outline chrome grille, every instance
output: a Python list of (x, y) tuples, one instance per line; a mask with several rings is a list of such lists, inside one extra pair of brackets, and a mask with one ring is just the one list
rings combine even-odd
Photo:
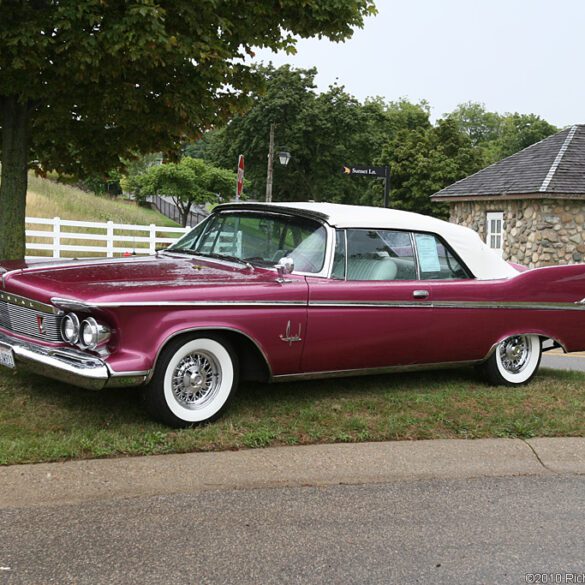
[[(55, 314), (53, 307), (14, 295), (0, 292), (0, 326), (10, 331), (32, 337), (48, 341), (57, 342), (61, 341), (60, 328), (61, 315)], [(42, 331), (38, 320), (42, 320)]]

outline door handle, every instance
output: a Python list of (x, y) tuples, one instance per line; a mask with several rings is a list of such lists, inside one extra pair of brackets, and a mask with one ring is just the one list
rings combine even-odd
[(416, 299), (426, 299), (429, 295), (429, 291), (425, 290), (415, 290), (413, 293), (413, 297)]

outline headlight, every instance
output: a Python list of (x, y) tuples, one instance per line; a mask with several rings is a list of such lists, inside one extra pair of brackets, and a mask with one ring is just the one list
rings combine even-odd
[(80, 327), (80, 323), (78, 317), (73, 313), (68, 313), (63, 319), (61, 325), (61, 335), (64, 340), (65, 341), (71, 344), (75, 344), (79, 341)]
[(108, 326), (98, 323), (94, 318), (90, 317), (81, 322), (80, 335), (80, 345), (84, 348), (92, 350), (108, 340), (110, 336), (110, 330)]

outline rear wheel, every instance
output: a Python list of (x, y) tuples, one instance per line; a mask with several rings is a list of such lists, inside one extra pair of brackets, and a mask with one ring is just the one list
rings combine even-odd
[(208, 335), (189, 339), (180, 338), (170, 343), (161, 353), (151, 382), (145, 387), (143, 395), (147, 410), (152, 416), (173, 427), (187, 427), (212, 421), (223, 413), (234, 393), (237, 384), (238, 372), (238, 364), (237, 357), (229, 343), (219, 336)]
[(481, 367), (483, 373), (492, 385), (506, 385), (510, 386), (524, 384), (530, 381), (538, 369), (540, 363), (542, 350), (540, 337), (536, 335), (515, 335), (505, 339), (498, 344), (490, 357)]

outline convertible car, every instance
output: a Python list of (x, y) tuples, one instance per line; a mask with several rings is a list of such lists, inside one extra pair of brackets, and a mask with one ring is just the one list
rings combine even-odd
[(516, 385), (528, 382), (539, 368), (543, 342), (570, 351), (585, 350), (585, 268), (577, 265), (527, 270), (504, 261), (468, 229), (429, 217), (397, 210), (315, 203), (274, 204), (236, 203), (218, 206), (208, 218), (172, 246), (150, 257), (78, 260), (44, 264), (4, 262), (0, 271), (0, 364), (9, 368), (22, 367), (88, 389), (142, 385), (146, 408), (155, 417), (171, 426), (188, 426), (212, 420), (225, 410), (239, 380), (274, 381), (364, 374), (477, 364), (492, 384)]

